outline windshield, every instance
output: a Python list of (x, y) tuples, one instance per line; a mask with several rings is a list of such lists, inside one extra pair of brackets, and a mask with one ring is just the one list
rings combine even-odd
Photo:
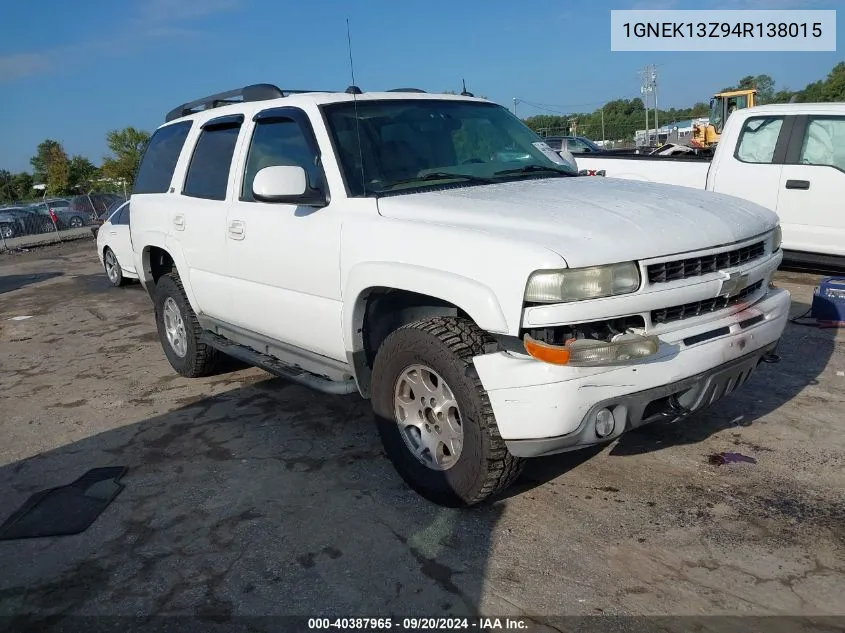
[(358, 101), (356, 127), (356, 106), (352, 101), (324, 106), (328, 128), (332, 136), (346, 184), (352, 196), (378, 195), (451, 185), (484, 184), (524, 178), (543, 178), (575, 175), (574, 171), (529, 128), (502, 106), (478, 102), (427, 100), (408, 100)]

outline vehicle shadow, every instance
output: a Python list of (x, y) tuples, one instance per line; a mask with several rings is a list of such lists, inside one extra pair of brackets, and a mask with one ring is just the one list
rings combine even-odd
[(42, 273), (22, 274), (6, 275), (0, 276), (0, 294), (14, 291), (28, 286), (34, 284), (64, 275), (64, 272), (46, 272)]
[[(352, 614), (406, 615), (476, 615), (480, 608), (493, 531), (504, 507), (501, 503), (487, 504), (468, 511), (435, 506), (408, 489), (383, 454), (368, 403), (356, 396), (326, 396), (278, 379), (268, 379), (202, 399), (172, 411), (91, 436), (0, 467), (1, 522), (35, 491), (69, 483), (92, 467), (127, 466), (125, 489), (86, 532), (72, 536), (0, 542), (0, 616), (11, 618), (9, 630), (22, 630), (36, 619), (41, 630), (73, 629), (72, 614), (125, 616), (186, 615), (207, 626), (221, 625), (228, 631), (262, 629), (236, 616), (348, 616)], [(278, 619), (267, 626), (280, 631)]]
[[(807, 387), (818, 384), (818, 377), (825, 369), (836, 348), (835, 330), (789, 322), (776, 351), (781, 360), (776, 364), (761, 364), (748, 382), (710, 407), (678, 422), (655, 422), (622, 435), (610, 451), (610, 455), (635, 455), (675, 445), (696, 444), (725, 429), (750, 426), (791, 400)], [(810, 305), (794, 301), (790, 313), (792, 319), (806, 313)]]

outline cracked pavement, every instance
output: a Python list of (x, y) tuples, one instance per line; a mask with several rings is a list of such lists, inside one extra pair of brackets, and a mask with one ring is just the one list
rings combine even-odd
[[(223, 374), (204, 379), (181, 379), (169, 366), (158, 343), (151, 302), (139, 285), (111, 289), (89, 239), (0, 256), (0, 522), (35, 491), (69, 483), (91, 467), (126, 465), (125, 489), (86, 532), (73, 536), (0, 542), (0, 616), (60, 617), (70, 615), (193, 615), (213, 625), (244, 615), (605, 615), (845, 615), (845, 345), (845, 332), (790, 325), (779, 350), (781, 364), (763, 366), (741, 390), (683, 423), (649, 425), (604, 448), (534, 460), (505, 499), (468, 511), (438, 508), (408, 490), (383, 455), (367, 403), (356, 396), (326, 396), (232, 363)], [(793, 292), (793, 315), (806, 311), (818, 276), (780, 272), (778, 284)], [(708, 455), (731, 450), (756, 458), (757, 464), (710, 465)]]

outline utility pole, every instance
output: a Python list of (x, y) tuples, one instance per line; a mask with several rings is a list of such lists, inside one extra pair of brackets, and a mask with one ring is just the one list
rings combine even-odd
[(656, 67), (650, 64), (646, 66), (644, 70), (639, 73), (641, 77), (641, 93), (643, 96), (646, 115), (646, 144), (650, 146), (651, 136), (651, 129), (649, 126), (649, 112), (650, 108), (649, 99), (649, 94), (654, 94), (654, 137), (656, 145), (659, 141), (659, 128), (657, 98), (657, 74)]
[(647, 146), (649, 145), (649, 138), (650, 134), (649, 125), (649, 108), (648, 101), (647, 86), (644, 78), (641, 88), (641, 93), (643, 96), (645, 115), (645, 134), (644, 145)]
[(513, 103), (513, 113), (516, 117), (517, 112), (516, 109), (517, 103), (520, 101), (516, 98), (514, 98), (512, 99)]
[(655, 66), (651, 65), (649, 74), (650, 88), (654, 96), (654, 113), (655, 135), (655, 141), (659, 146), (659, 134), (658, 111), (657, 88), (657, 72)]
[(605, 132), (604, 111), (604, 105), (603, 103), (601, 110), (601, 115), (602, 137), (602, 145), (604, 148), (605, 142)]

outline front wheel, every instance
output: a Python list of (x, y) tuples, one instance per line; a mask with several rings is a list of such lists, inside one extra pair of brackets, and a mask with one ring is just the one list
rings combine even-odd
[(121, 267), (113, 251), (108, 247), (104, 250), (104, 254), (103, 258), (105, 271), (110, 282), (113, 286), (117, 287), (125, 285), (128, 281), (123, 276)]
[(3, 238), (8, 239), (14, 237), (14, 230), (11, 225), (7, 224), (8, 223), (0, 224), (0, 234)]
[(79, 228), (84, 226), (84, 221), (80, 216), (75, 216), (70, 219), (69, 224), (70, 228)]
[(491, 339), (468, 319), (448, 317), (435, 317), (413, 323), (395, 331), (382, 344), (375, 359), (372, 381), (372, 401), (378, 429), (386, 452), (396, 469), (409, 486), (427, 499), (441, 505), (454, 507), (474, 505), (507, 488), (520, 472), (523, 462), (509, 453), (500, 435), (488, 397), (473, 367), (472, 358), (484, 352), (484, 345)]
[(163, 350), (172, 367), (181, 375), (187, 377), (205, 376), (213, 373), (217, 366), (219, 355), (218, 351), (202, 341), (202, 330), (184, 292), (178, 275), (171, 273), (161, 276), (155, 285), (155, 303), (156, 323)]

